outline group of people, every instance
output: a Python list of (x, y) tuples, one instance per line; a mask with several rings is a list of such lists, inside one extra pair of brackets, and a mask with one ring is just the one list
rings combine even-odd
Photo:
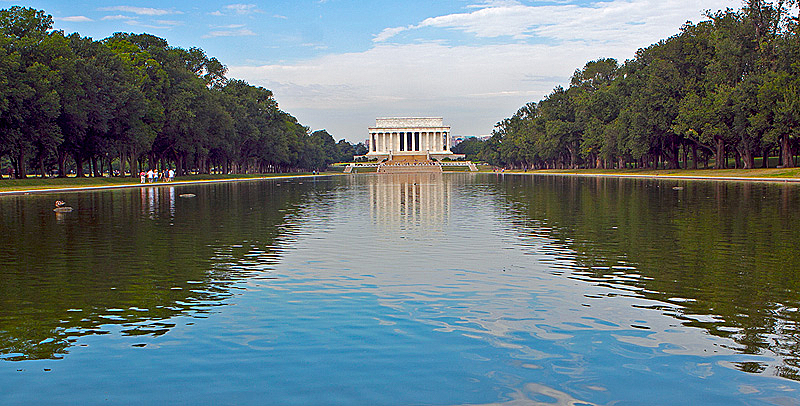
[(140, 173), (140, 179), (141, 183), (145, 183), (146, 180), (148, 184), (159, 181), (170, 182), (174, 180), (174, 170), (172, 169), (165, 171), (160, 172), (156, 170), (151, 169), (146, 172), (142, 171)]

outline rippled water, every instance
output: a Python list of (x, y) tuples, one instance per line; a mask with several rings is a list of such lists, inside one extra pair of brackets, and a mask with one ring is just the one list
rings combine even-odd
[[(541, 404), (800, 404), (800, 239), (800, 188), (794, 185), (532, 176), (442, 174), (436, 175), (361, 175), (22, 196), (0, 197), (0, 404), (501, 404), (518, 405)], [(53, 214), (52, 203), (57, 197), (76, 209), (72, 213)]]

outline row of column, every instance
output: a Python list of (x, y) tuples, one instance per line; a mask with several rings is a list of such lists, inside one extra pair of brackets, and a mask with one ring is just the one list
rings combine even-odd
[(451, 184), (443, 180), (440, 174), (389, 174), (382, 176), (369, 178), (370, 214), (375, 223), (388, 227), (394, 232), (398, 232), (401, 227), (403, 233), (408, 233), (416, 229), (427, 232), (440, 228), (442, 224), (448, 220), (451, 203)]
[(436, 152), (448, 150), (448, 132), (396, 132), (386, 133), (378, 132), (371, 134), (370, 146), (371, 152), (386, 152), (391, 151), (395, 152), (402, 151), (418, 151), (423, 152), (427, 151)]

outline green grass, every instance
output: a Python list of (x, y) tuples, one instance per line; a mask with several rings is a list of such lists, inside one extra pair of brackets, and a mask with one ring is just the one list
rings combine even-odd
[(377, 167), (354, 167), (352, 172), (350, 173), (376, 173), (377, 171)]
[[(30, 177), (26, 179), (13, 179), (3, 178), (0, 182), (0, 192), (7, 192), (31, 190), (52, 189), (113, 186), (140, 185), (140, 179), (128, 177), (90, 177), (78, 178), (74, 177), (60, 178), (46, 178)], [(192, 175), (179, 177), (175, 178), (174, 182), (187, 182), (196, 181), (250, 179), (280, 176), (298, 176), (309, 175), (309, 173), (286, 173), (282, 174), (247, 174), (243, 175), (239, 174), (233, 175)], [(164, 184), (162, 181), (154, 184)]]
[[(699, 169), (695, 170), (689, 169), (679, 169), (671, 170), (661, 169), (657, 170), (649, 169), (588, 169), (540, 170), (528, 171), (528, 173), (551, 173), (574, 174), (592, 174), (615, 175), (623, 176), (628, 175), (635, 175), (659, 177), (660, 176), (676, 176), (707, 177), (711, 178), (724, 177), (751, 178), (800, 178), (800, 168), (787, 168), (783, 169), (771, 168), (764, 169), (758, 168), (756, 169)], [(516, 173), (523, 171), (512, 171)]]
[[(532, 170), (525, 173), (581, 174), (586, 175), (596, 174), (625, 176), (630, 175), (659, 177), (664, 176), (686, 176), (716, 178), (725, 177), (748, 178), (800, 178), (800, 168), (787, 168), (783, 169), (770, 168), (749, 170), (739, 169), (702, 169), (694, 170), (682, 169), (678, 170), (628, 169), (587, 169), (565, 170)], [(122, 177), (46, 178), (31, 177), (26, 179), (17, 179), (1, 178), (0, 183), (0, 192), (15, 192), (32, 190), (94, 187), (103, 186), (115, 186), (140, 185), (139, 178)], [(184, 182), (218, 180), (250, 179), (280, 176), (304, 176), (310, 173), (291, 173), (292, 174), (198, 175), (193, 175), (176, 178), (174, 182)], [(354, 173), (374, 173), (376, 168), (363, 168), (356, 167)], [(445, 172), (468, 171), (468, 167), (446, 167)], [(338, 171), (321, 173), (324, 174), (342, 174)], [(507, 171), (504, 173), (521, 173), (524, 171)], [(481, 167), (481, 172), (492, 172)]]

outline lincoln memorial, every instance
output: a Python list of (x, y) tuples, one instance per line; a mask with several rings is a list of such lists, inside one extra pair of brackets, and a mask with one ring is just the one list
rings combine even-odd
[(369, 152), (365, 155), (370, 158), (386, 158), (390, 160), (395, 156), (410, 155), (423, 155), (428, 159), (439, 159), (447, 157), (453, 157), (453, 153), (449, 149), (449, 143), (450, 127), (443, 124), (443, 118), (421, 117), (413, 118), (377, 118), (375, 127), (369, 127)]

